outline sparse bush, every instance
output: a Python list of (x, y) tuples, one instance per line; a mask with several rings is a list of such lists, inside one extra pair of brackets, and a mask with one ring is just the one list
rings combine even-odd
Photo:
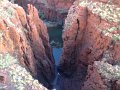
[(118, 65), (114, 65), (114, 66), (106, 62), (100, 61), (96, 61), (94, 64), (97, 69), (100, 74), (101, 72), (101, 75), (105, 78), (109, 79), (110, 80), (116, 80), (120, 79), (120, 66)]
[(12, 64), (17, 62), (17, 60), (11, 56), (11, 55), (7, 53), (8, 54), (0, 54), (0, 68), (4, 68), (8, 67)]
[(33, 79), (33, 77), (31, 75), (24, 67), (20, 66), (20, 64), (19, 64), (17, 59), (12, 56), (8, 53), (4, 54), (0, 54), (0, 68), (2, 69), (6, 69), (9, 74), (11, 82), (12, 84), (13, 82), (13, 84), (16, 89), (17, 90), (25, 90), (25, 87), (29, 85), (29, 86), (31, 89), (32, 90), (44, 90), (42, 89), (47, 90), (45, 87), (40, 84), (39, 84), (38, 80)]
[(38, 14), (40, 18), (44, 20), (45, 18), (45, 16), (43, 12), (39, 12), (39, 14)]

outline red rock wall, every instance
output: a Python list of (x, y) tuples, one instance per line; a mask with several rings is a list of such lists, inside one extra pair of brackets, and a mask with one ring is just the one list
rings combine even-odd
[(46, 19), (52, 21), (56, 21), (60, 22), (64, 21), (64, 20), (66, 17), (68, 10), (72, 4), (75, 0), (66, 0), (68, 1), (64, 0), (35, 0), (37, 1), (33, 0), (20, 0), (22, 1), (18, 0), (15, 2), (17, 3), (23, 7), (26, 8), (27, 4), (29, 3), (35, 5), (40, 12), (43, 12)]
[[(81, 64), (86, 67), (88, 67), (88, 65), (92, 65), (96, 61), (104, 61), (104, 60), (111, 65), (116, 64), (114, 65), (119, 64), (120, 58), (119, 50), (120, 46), (120, 26), (120, 14), (119, 16), (120, 10), (119, 3), (114, 3), (118, 1), (116, 0), (112, 1), (106, 0), (85, 0), (80, 0), (82, 1), (77, 0), (71, 7), (68, 13), (68, 15), (65, 21), (65, 24), (63, 36), (63, 42), (64, 42), (62, 55), (59, 66), (58, 71), (64, 76), (72, 76), (73, 80), (76, 76), (76, 73), (80, 71), (83, 68), (80, 68)], [(105, 80), (100, 79), (104, 77), (100, 74), (100, 72), (93, 69), (94, 70), (92, 70), (88, 68), (86, 76), (84, 76), (85, 80), (84, 84), (82, 82), (81, 87), (84, 85), (82, 89), (83, 90), (106, 90), (109, 88), (113, 88), (115, 87), (110, 87), (105, 84)], [(81, 90), (80, 85), (79, 83), (78, 86), (73, 82), (72, 84), (73, 84), (75, 90)], [(112, 83), (117, 79), (110, 79)], [(109, 54), (108, 58), (105, 53), (109, 53)], [(67, 89), (69, 88), (65, 89), (63, 90), (69, 90)], [(98, 82), (95, 81), (98, 80)], [(112, 8), (111, 10), (109, 9)], [(108, 68), (110, 67), (105, 67)]]
[[(26, 14), (23, 8), (14, 4), (12, 4), (8, 2), (6, 2), (5, 5), (1, 5), (0, 7), (3, 8), (0, 10), (3, 10), (1, 14), (0, 15), (0, 32), (2, 36), (1, 35), (0, 41), (1, 39), (0, 46), (0, 53), (8, 53), (14, 55), (12, 56), (17, 56), (17, 58), (21, 64), (23, 66), (36, 78), (47, 87), (50, 87), (50, 84), (54, 78), (55, 73), (54, 70), (54, 60), (52, 55), (51, 48), (49, 42), (49, 40), (47, 28), (41, 19), (39, 19), (38, 13), (37, 9), (33, 6), (29, 4), (28, 7), (27, 11), (28, 13)], [(5, 10), (3, 9), (6, 8)]]

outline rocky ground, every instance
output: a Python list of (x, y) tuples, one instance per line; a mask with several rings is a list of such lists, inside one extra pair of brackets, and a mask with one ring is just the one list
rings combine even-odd
[(34, 79), (31, 75), (25, 68), (21, 66), (17, 59), (17, 58), (14, 57), (7, 53), (5, 54), (0, 54), (0, 90), (49, 90), (43, 86), (44, 85), (39, 84), (38, 80)]

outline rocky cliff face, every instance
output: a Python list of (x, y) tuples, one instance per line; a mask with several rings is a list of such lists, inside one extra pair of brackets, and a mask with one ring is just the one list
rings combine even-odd
[[(62, 56), (60, 62), (59, 68), (58, 69), (61, 74), (62, 75), (71, 77), (70, 79), (64, 80), (60, 82), (68, 83), (70, 85), (67, 87), (64, 84), (62, 90), (107, 90), (111, 89), (114, 90), (118, 90), (119, 85), (120, 73), (120, 56), (119, 52), (120, 46), (120, 11), (119, 0), (112, 0), (114, 1), (108, 0), (76, 0), (70, 9), (68, 13), (68, 15), (65, 21), (65, 24), (63, 36), (63, 41), (64, 43)], [(74, 83), (76, 82), (76, 78), (78, 75), (77, 79), (78, 83)], [(67, 88), (70, 87), (69, 86), (73, 88), (71, 89)], [(85, 73), (82, 76), (81, 73)], [(82, 68), (85, 67), (87, 68)], [(80, 77), (83, 76), (82, 78)]]
[(16, 0), (15, 2), (24, 7), (25, 8), (27, 7), (25, 6), (29, 3), (30, 3), (36, 6), (39, 12), (41, 12), (38, 14), (42, 17), (48, 19), (46, 20), (55, 21), (59, 21), (57, 22), (62, 23), (66, 17), (68, 11), (70, 7), (75, 0)]
[[(41, 19), (39, 19), (38, 13), (37, 9), (33, 6), (32, 5), (28, 5), (27, 13), (25, 12), (23, 8), (15, 4), (13, 4), (6, 0), (2, 0), (1, 2), (0, 0), (0, 55), (2, 56), (6, 56), (6, 54), (8, 54), (13, 57), (17, 59), (21, 66), (25, 67), (32, 75), (33, 77), (38, 79), (44, 86), (49, 87), (50, 87), (50, 83), (51, 83), (53, 79), (55, 74), (54, 69), (54, 62), (53, 57), (51, 52), (51, 48), (49, 44), (49, 39), (46, 26), (44, 24)], [(7, 58), (6, 60), (1, 57), (0, 57), (2, 61), (3, 61), (7, 62)], [(12, 58), (11, 61), (9, 62), (12, 62)], [(7, 57), (8, 59), (10, 58), (8, 57)], [(1, 71), (1, 66), (0, 69)]]

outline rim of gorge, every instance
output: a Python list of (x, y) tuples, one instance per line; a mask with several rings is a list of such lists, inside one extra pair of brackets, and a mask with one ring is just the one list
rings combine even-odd
[(0, 0), (0, 90), (120, 90), (120, 28), (120, 0)]

